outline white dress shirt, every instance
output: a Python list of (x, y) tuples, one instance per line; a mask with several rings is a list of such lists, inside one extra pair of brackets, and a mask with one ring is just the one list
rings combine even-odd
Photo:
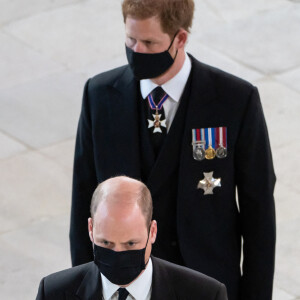
[[(164, 102), (163, 106), (165, 114), (166, 119), (167, 131), (169, 131), (179, 105), (179, 102), (191, 71), (191, 60), (185, 52), (185, 58), (184, 63), (182, 67), (178, 73), (171, 79), (161, 86), (165, 92), (169, 95), (169, 98)], [(149, 79), (144, 79), (140, 81), (140, 86), (141, 94), (144, 99), (151, 93), (153, 89), (159, 86)]]
[[(150, 300), (151, 296), (152, 288), (151, 290), (152, 284), (152, 278), (153, 268), (151, 259), (150, 257), (145, 270), (139, 277), (126, 288), (129, 294), (125, 300)], [(118, 294), (117, 290), (121, 287), (111, 282), (101, 273), (102, 289), (103, 300), (118, 300)]]

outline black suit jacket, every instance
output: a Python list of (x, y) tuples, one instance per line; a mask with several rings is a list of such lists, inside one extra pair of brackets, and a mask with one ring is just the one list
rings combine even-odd
[[(151, 300), (227, 300), (227, 295), (225, 286), (219, 282), (198, 272), (168, 262), (154, 257), (152, 257), (153, 266), (152, 289)], [(52, 274), (42, 279), (36, 300), (102, 300), (102, 295), (101, 277), (97, 266), (92, 262)]]
[[(204, 273), (225, 283), (230, 300), (243, 299), (270, 300), (272, 296), (275, 248), (275, 212), (273, 194), (275, 179), (267, 130), (257, 89), (249, 83), (217, 69), (203, 64), (191, 57), (192, 62), (191, 81), (191, 91), (186, 113), (184, 133), (182, 137), (166, 140), (164, 147), (155, 164), (146, 183), (152, 193), (155, 211), (160, 209), (155, 197), (169, 187), (162, 185), (160, 178), (167, 178), (175, 163), (179, 165), (177, 203), (177, 240), (185, 266)], [(92, 260), (92, 254), (87, 229), (91, 196), (98, 183), (117, 175), (126, 175), (137, 179), (141, 178), (141, 163), (139, 134), (138, 85), (128, 65), (96, 76), (86, 83), (76, 142), (70, 234), (72, 262), (76, 265)], [(198, 128), (221, 127), (227, 127), (227, 139), (228, 153), (227, 158), (197, 161), (192, 158), (192, 129)], [(214, 188), (214, 195), (204, 195), (202, 190), (197, 188), (198, 181), (204, 178), (203, 172), (212, 172), (215, 178), (221, 178), (221, 188)], [(173, 143), (180, 143), (180, 160), (174, 161), (172, 147)], [(240, 269), (241, 249), (242, 237), (244, 257), (242, 276)], [(238, 194), (238, 206), (236, 199), (236, 187)]]

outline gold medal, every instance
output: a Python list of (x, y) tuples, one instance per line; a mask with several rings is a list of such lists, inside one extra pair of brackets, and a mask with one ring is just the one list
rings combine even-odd
[(209, 160), (214, 159), (216, 155), (216, 153), (214, 149), (213, 149), (211, 145), (207, 148), (209, 149), (206, 149), (205, 154), (205, 158)]

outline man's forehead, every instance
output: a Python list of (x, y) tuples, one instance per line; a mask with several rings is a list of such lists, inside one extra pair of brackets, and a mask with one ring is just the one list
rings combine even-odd
[(108, 240), (119, 240), (121, 236), (122, 241), (126, 241), (134, 239), (143, 237), (148, 229), (146, 222), (145, 217), (141, 214), (117, 215), (111, 215), (104, 212), (103, 214), (99, 212), (98, 217), (96, 214), (93, 222), (94, 232), (98, 238), (102, 238)]
[(142, 210), (137, 200), (135, 200), (130, 197), (126, 197), (126, 195), (122, 195), (123, 199), (116, 197), (108, 198), (103, 201), (99, 203), (94, 216), (94, 221), (100, 223), (103, 219), (105, 222), (110, 221), (120, 222), (126, 220), (138, 221), (140, 219), (144, 217)]
[(144, 33), (148, 33), (150, 34), (154, 32), (158, 33), (157, 32), (159, 31), (163, 33), (160, 20), (158, 17), (154, 16), (149, 18), (143, 19), (134, 19), (136, 18), (127, 17), (125, 24), (126, 30), (134, 31)]

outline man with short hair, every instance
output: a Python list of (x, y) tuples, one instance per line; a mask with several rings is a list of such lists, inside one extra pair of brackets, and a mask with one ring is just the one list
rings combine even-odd
[(122, 300), (171, 300), (175, 299), (227, 300), (226, 288), (223, 284), (198, 272), (168, 262), (151, 256), (151, 249), (156, 239), (157, 231), (156, 221), (152, 219), (152, 201), (150, 192), (144, 184), (136, 180), (126, 177), (116, 177), (107, 180), (99, 185), (94, 193), (91, 205), (91, 216), (88, 220), (88, 228), (90, 239), (93, 245), (95, 261), (53, 274), (41, 280), (37, 300), (87, 299)]
[[(249, 83), (217, 69), (201, 63), (184, 51), (192, 21), (194, 6), (193, 0), (124, 0), (122, 7), (125, 25), (128, 65), (98, 75), (88, 80), (85, 86), (76, 142), (70, 234), (72, 262), (76, 265), (92, 260), (92, 254), (84, 224), (89, 215), (89, 208), (91, 196), (97, 184), (116, 174), (123, 174), (143, 181), (151, 191), (154, 207), (154, 218), (159, 224), (159, 233), (152, 253), (158, 257), (197, 270), (217, 279), (226, 285), (230, 300), (243, 299), (268, 300), (272, 299), (275, 247), (275, 215), (273, 194), (275, 179), (267, 130), (257, 89)], [(243, 254), (242, 273), (240, 266), (242, 250)], [(238, 195), (238, 207), (236, 199), (236, 188)]]

